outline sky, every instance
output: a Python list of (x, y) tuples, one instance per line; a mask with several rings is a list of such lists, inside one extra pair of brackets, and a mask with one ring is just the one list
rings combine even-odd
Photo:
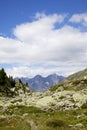
[(87, 0), (0, 0), (0, 68), (4, 68), (8, 75), (10, 75), (14, 77), (33, 77), (38, 74), (43, 75), (41, 76), (46, 76), (50, 74), (55, 73), (59, 75), (67, 76), (73, 73), (81, 70), (87, 68)]

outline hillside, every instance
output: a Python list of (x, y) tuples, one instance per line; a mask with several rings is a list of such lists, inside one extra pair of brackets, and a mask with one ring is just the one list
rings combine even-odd
[[(25, 92), (24, 86), (20, 80), (16, 84), (16, 94), (14, 97), (4, 96), (1, 95), (0, 98), (0, 130), (25, 130), (72, 130), (86, 130), (87, 128), (87, 84), (86, 73), (84, 69), (83, 71), (76, 73), (70, 76), (64, 81), (52, 87), (46, 91), (42, 92), (34, 92), (29, 89), (30, 88), (25, 87), (26, 88), (27, 88)], [(69, 77), (73, 77), (72, 79)]]
[(64, 89), (65, 90), (78, 90), (85, 89), (87, 86), (87, 69), (80, 71), (71, 75), (66, 78), (65, 79), (64, 81), (56, 85), (52, 86), (49, 90), (54, 91), (60, 88)]
[(87, 69), (85, 69), (83, 70), (69, 76), (67, 79), (68, 80), (74, 80), (83, 79), (87, 79)]

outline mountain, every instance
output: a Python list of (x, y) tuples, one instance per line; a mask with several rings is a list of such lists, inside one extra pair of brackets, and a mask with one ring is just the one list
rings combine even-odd
[[(24, 84), (25, 83), (27, 82), (30, 88), (35, 91), (44, 91), (50, 87), (56, 84), (57, 84), (65, 79), (66, 78), (62, 76), (58, 76), (57, 74), (52, 74), (46, 77), (42, 77), (41, 75), (37, 75), (33, 78), (23, 78), (22, 76), (21, 80)], [(18, 80), (18, 78), (15, 78), (15, 80)]]

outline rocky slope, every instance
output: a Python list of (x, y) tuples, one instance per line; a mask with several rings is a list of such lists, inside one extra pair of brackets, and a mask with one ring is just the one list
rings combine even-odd
[[(71, 79), (69, 78), (73, 76), (72, 75), (64, 81), (60, 83), (59, 84), (52, 87), (48, 90), (44, 92), (34, 92), (27, 90), (25, 94), (22, 89), (20, 88), (22, 87), (17, 87), (19, 88), (18, 93), (19, 91), (19, 95), (14, 97), (15, 98), (9, 98), (9, 99), (7, 102), (6, 97), (0, 98), (4, 100), (0, 100), (0, 104), (3, 106), (15, 105), (19, 104), (20, 105), (35, 106), (45, 110), (50, 110), (48, 109), (57, 110), (65, 110), (76, 109), (80, 108), (83, 104), (87, 103), (87, 83), (86, 74), (84, 78), (84, 74), (81, 77), (81, 74), (79, 79), (79, 75), (77, 79), (73, 78)], [(75, 76), (73, 77), (77, 76), (80, 72), (79, 72), (73, 75)], [(85, 69), (83, 72), (82, 70), (81, 73), (85, 73)], [(18, 85), (19, 86), (21, 86), (20, 82)]]
[(57, 90), (56, 92), (52, 92), (48, 91), (43, 93), (39, 92), (35, 92), (27, 94), (23, 95), (25, 94), (20, 94), (20, 96), (17, 96), (13, 98), (1, 97), (0, 98), (0, 106), (6, 107), (12, 105), (20, 105), (35, 106), (40, 108), (44, 110), (50, 110), (48, 109), (57, 110), (64, 110), (77, 109), (81, 107), (81, 106), (87, 102), (87, 88), (86, 88), (82, 90), (81, 90), (77, 92), (78, 91), (74, 91), (62, 90), (63, 91)]
[(87, 69), (85, 69), (83, 70), (78, 72), (71, 75), (66, 79), (68, 80), (74, 80), (83, 79), (87, 79)]

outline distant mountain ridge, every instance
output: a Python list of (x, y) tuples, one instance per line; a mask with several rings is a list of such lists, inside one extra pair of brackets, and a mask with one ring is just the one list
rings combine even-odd
[[(47, 77), (44, 77), (40, 75), (36, 75), (35, 77), (31, 78), (26, 78), (28, 77), (24, 78), (25, 77), (20, 78), (23, 83), (28, 83), (29, 86), (32, 90), (37, 91), (44, 91), (50, 87), (56, 84), (57, 84), (65, 79), (65, 77), (64, 76), (60, 76), (56, 74), (50, 74), (52, 75), (48, 75)], [(16, 82), (19, 78), (15, 78)]]

